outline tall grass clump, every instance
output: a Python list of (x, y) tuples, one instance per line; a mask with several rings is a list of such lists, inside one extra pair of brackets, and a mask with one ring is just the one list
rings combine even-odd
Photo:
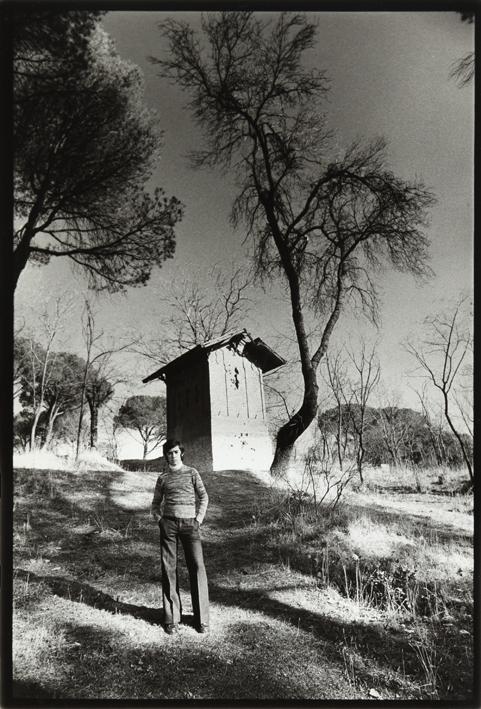
[[(357, 603), (413, 619), (432, 617), (440, 619), (448, 616), (457, 605), (471, 603), (472, 545), (437, 538), (437, 532), (431, 532), (411, 515), (389, 515), (380, 510), (378, 504), (361, 508), (356, 503), (354, 482), (358, 476), (354, 465), (343, 470), (328, 466), (311, 451), (306, 455), (304, 469), (285, 481), (282, 488), (272, 488), (269, 499), (258, 504), (256, 523), (261, 521), (271, 529), (271, 539), (277, 546), (281, 561), (315, 577), (319, 587), (332, 587), (347, 598)], [(401, 484), (409, 477), (412, 492), (426, 491), (438, 478), (433, 475), (420, 484), (411, 471), (402, 471)], [(398, 470), (391, 471), (391, 476), (383, 469), (382, 474), (386, 491), (400, 483)], [(375, 483), (378, 490), (381, 478)]]

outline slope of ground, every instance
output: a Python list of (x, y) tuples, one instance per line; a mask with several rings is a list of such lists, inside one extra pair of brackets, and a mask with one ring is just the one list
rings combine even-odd
[[(289, 544), (282, 544), (276, 524), (259, 518), (259, 509), (269, 509), (273, 491), (256, 476), (240, 470), (211, 473), (203, 477), (210, 496), (209, 513), (202, 528), (211, 602), (211, 635), (198, 635), (193, 627), (186, 569), (182, 563), (180, 579), (185, 618), (178, 637), (167, 636), (162, 629), (158, 528), (148, 514), (156, 473), (127, 471), (39, 471), (19, 468), (15, 478), (14, 577), (14, 696), (66, 699), (258, 699), (309, 699), (426, 698), (429, 673), (454, 672), (452, 682), (442, 682), (445, 695), (457, 699), (470, 697), (470, 636), (469, 608), (464, 625), (443, 620), (443, 633), (437, 648), (413, 638), (413, 627), (395, 620), (392, 612), (350, 598), (334, 585), (322, 583), (305, 562), (322, 540), (311, 537), (304, 552), (289, 553)], [(457, 668), (441, 666), (441, 645), (456, 647)], [(472, 555), (470, 535), (463, 530), (464, 557)], [(436, 685), (436, 676), (430, 678), (430, 693)]]

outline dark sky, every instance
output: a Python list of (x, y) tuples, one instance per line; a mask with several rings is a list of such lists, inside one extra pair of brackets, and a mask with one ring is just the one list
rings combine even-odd
[[(390, 272), (380, 276), (382, 327), (378, 334), (365, 322), (348, 316), (342, 319), (336, 332), (335, 342), (354, 341), (359, 334), (379, 339), (379, 350), (386, 382), (406, 394), (406, 402), (412, 401), (404, 374), (411, 364), (398, 342), (416, 327), (422, 317), (472, 286), (473, 258), (473, 84), (460, 89), (449, 75), (454, 62), (473, 48), (473, 27), (461, 22), (458, 14), (430, 12), (309, 13), (319, 24), (318, 44), (309, 54), (308, 61), (324, 70), (332, 82), (326, 111), (340, 147), (357, 138), (370, 139), (381, 135), (387, 139), (390, 168), (401, 177), (420, 177), (437, 196), (429, 230), (434, 278), (428, 285), (416, 286), (411, 276)], [(150, 332), (162, 313), (160, 299), (168, 291), (171, 280), (180, 274), (194, 275), (215, 262), (227, 265), (245, 259), (242, 229), (235, 233), (228, 220), (234, 190), (230, 179), (217, 173), (192, 171), (185, 156), (192, 149), (198, 147), (203, 138), (184, 107), (186, 99), (178, 89), (157, 77), (155, 68), (147, 60), (148, 55), (161, 56), (165, 48), (156, 24), (167, 14), (135, 11), (109, 12), (102, 25), (113, 38), (121, 57), (140, 65), (145, 75), (145, 102), (158, 112), (164, 135), (162, 159), (152, 181), (179, 197), (186, 206), (185, 217), (178, 229), (178, 243), (175, 258), (154, 274), (147, 288), (133, 289), (125, 296), (103, 297), (97, 301), (98, 318), (107, 331), (122, 332), (130, 329)], [(79, 309), (85, 282), (72, 276), (67, 262), (61, 260), (42, 268), (29, 267), (21, 277), (17, 295), (18, 313), (33, 301), (39, 302), (67, 290), (78, 293)], [(256, 292), (256, 307), (246, 326), (269, 343), (288, 326), (284, 304), (275, 287), (270, 293)], [(73, 350), (79, 341), (79, 323), (73, 318), (69, 341)], [(175, 13), (198, 25), (199, 13)], [(138, 392), (152, 393), (139, 385)]]

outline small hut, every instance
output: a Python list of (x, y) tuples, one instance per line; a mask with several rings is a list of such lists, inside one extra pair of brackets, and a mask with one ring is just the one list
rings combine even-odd
[(200, 344), (176, 358), (144, 379), (144, 384), (158, 378), (165, 382), (167, 390), (167, 436), (179, 439), (186, 445), (186, 462), (196, 467), (201, 471), (230, 469), (267, 469), (272, 461), (273, 447), (267, 428), (263, 382), (263, 375), (284, 365), (286, 361), (265, 344), (260, 338), (253, 339), (245, 329)]

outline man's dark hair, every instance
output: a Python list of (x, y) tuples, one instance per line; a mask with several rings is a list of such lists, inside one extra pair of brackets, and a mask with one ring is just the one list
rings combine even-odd
[(177, 446), (179, 446), (181, 453), (181, 457), (183, 458), (184, 451), (184, 447), (180, 441), (176, 439), (171, 438), (167, 439), (163, 445), (163, 455), (165, 459), (167, 456), (168, 451)]

